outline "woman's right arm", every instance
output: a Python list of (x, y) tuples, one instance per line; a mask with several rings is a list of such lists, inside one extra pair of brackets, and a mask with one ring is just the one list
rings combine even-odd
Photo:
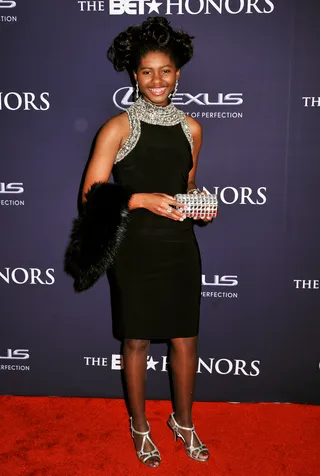
[[(108, 182), (114, 163), (115, 158), (119, 150), (129, 135), (130, 129), (128, 118), (126, 113), (122, 113), (106, 122), (98, 134), (93, 154), (88, 167), (82, 192), (82, 200), (84, 203), (86, 193), (95, 182)], [(129, 207), (132, 210), (138, 208), (145, 208), (156, 214), (164, 216), (176, 220), (180, 220), (183, 216), (180, 211), (173, 209), (171, 213), (166, 212), (168, 208), (174, 205), (183, 206), (175, 201), (172, 196), (160, 193), (136, 193), (131, 196)]]
[[(82, 191), (82, 202), (84, 202), (86, 194), (95, 182), (108, 182), (114, 163), (115, 158), (119, 150), (126, 140), (130, 132), (130, 127), (128, 118), (126, 112), (114, 117), (106, 122), (99, 132), (92, 157), (88, 166)], [(130, 210), (144, 206), (143, 199), (146, 194), (137, 193), (133, 195), (130, 201)]]
[(99, 132), (96, 142), (93, 154), (90, 161), (86, 174), (82, 192), (82, 201), (85, 202), (85, 196), (88, 191), (95, 182), (108, 182), (111, 173), (115, 158), (120, 148), (125, 141), (129, 134), (129, 122), (127, 118), (127, 114), (123, 113), (113, 118), (106, 122)]

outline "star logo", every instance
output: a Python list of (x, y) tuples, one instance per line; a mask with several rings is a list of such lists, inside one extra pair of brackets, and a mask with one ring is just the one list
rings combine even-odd
[(160, 362), (158, 361), (154, 361), (153, 357), (148, 356), (147, 363), (147, 370), (151, 369), (155, 371), (156, 370), (155, 366)]
[(151, 2), (145, 4), (149, 7), (149, 12), (147, 13), (155, 12), (159, 14), (159, 8), (162, 4), (162, 2), (157, 2), (156, 0), (152, 0)]

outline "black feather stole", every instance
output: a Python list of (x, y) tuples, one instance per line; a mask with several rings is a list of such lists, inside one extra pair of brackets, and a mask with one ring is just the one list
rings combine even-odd
[(103, 182), (95, 182), (86, 195), (86, 201), (81, 212), (78, 217), (74, 219), (70, 236), (70, 240), (65, 253), (64, 262), (64, 271), (73, 278), (75, 291), (80, 292), (92, 287), (105, 271), (112, 266), (119, 247), (125, 235), (130, 215), (128, 205), (132, 192), (118, 184)]

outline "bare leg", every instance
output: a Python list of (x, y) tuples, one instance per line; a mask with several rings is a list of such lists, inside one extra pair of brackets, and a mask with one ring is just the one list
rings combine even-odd
[[(148, 340), (126, 339), (124, 341), (123, 352), (124, 372), (127, 388), (129, 407), (132, 418), (132, 422), (134, 429), (140, 432), (143, 432), (148, 430), (145, 413), (145, 398), (146, 376), (146, 368), (147, 356), (150, 342)], [(159, 457), (155, 456), (148, 459), (146, 462), (147, 466), (155, 467), (159, 465), (160, 462)], [(134, 434), (134, 440), (137, 451), (141, 449), (142, 441), (143, 437), (139, 435)], [(144, 453), (154, 449), (150, 442), (146, 441), (143, 448)]]
[[(190, 428), (192, 427), (192, 411), (193, 397), (197, 365), (197, 349), (198, 337), (192, 337), (190, 338), (177, 338), (171, 340), (170, 357), (170, 363), (172, 371), (175, 406), (175, 419), (179, 425)], [(190, 444), (192, 435), (191, 431), (183, 430), (178, 430), (185, 438), (188, 445)], [(209, 451), (202, 451), (199, 456), (199, 459), (207, 460), (209, 456)], [(195, 436), (193, 443), (195, 447), (200, 443)]]

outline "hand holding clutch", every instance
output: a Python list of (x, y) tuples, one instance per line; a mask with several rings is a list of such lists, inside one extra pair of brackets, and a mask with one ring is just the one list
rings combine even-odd
[(179, 202), (184, 204), (187, 208), (179, 208), (179, 210), (187, 217), (196, 219), (209, 220), (216, 218), (218, 210), (218, 204), (217, 195), (209, 193), (203, 186), (203, 192), (199, 191), (201, 190), (192, 193), (180, 194), (176, 194), (174, 198)]

